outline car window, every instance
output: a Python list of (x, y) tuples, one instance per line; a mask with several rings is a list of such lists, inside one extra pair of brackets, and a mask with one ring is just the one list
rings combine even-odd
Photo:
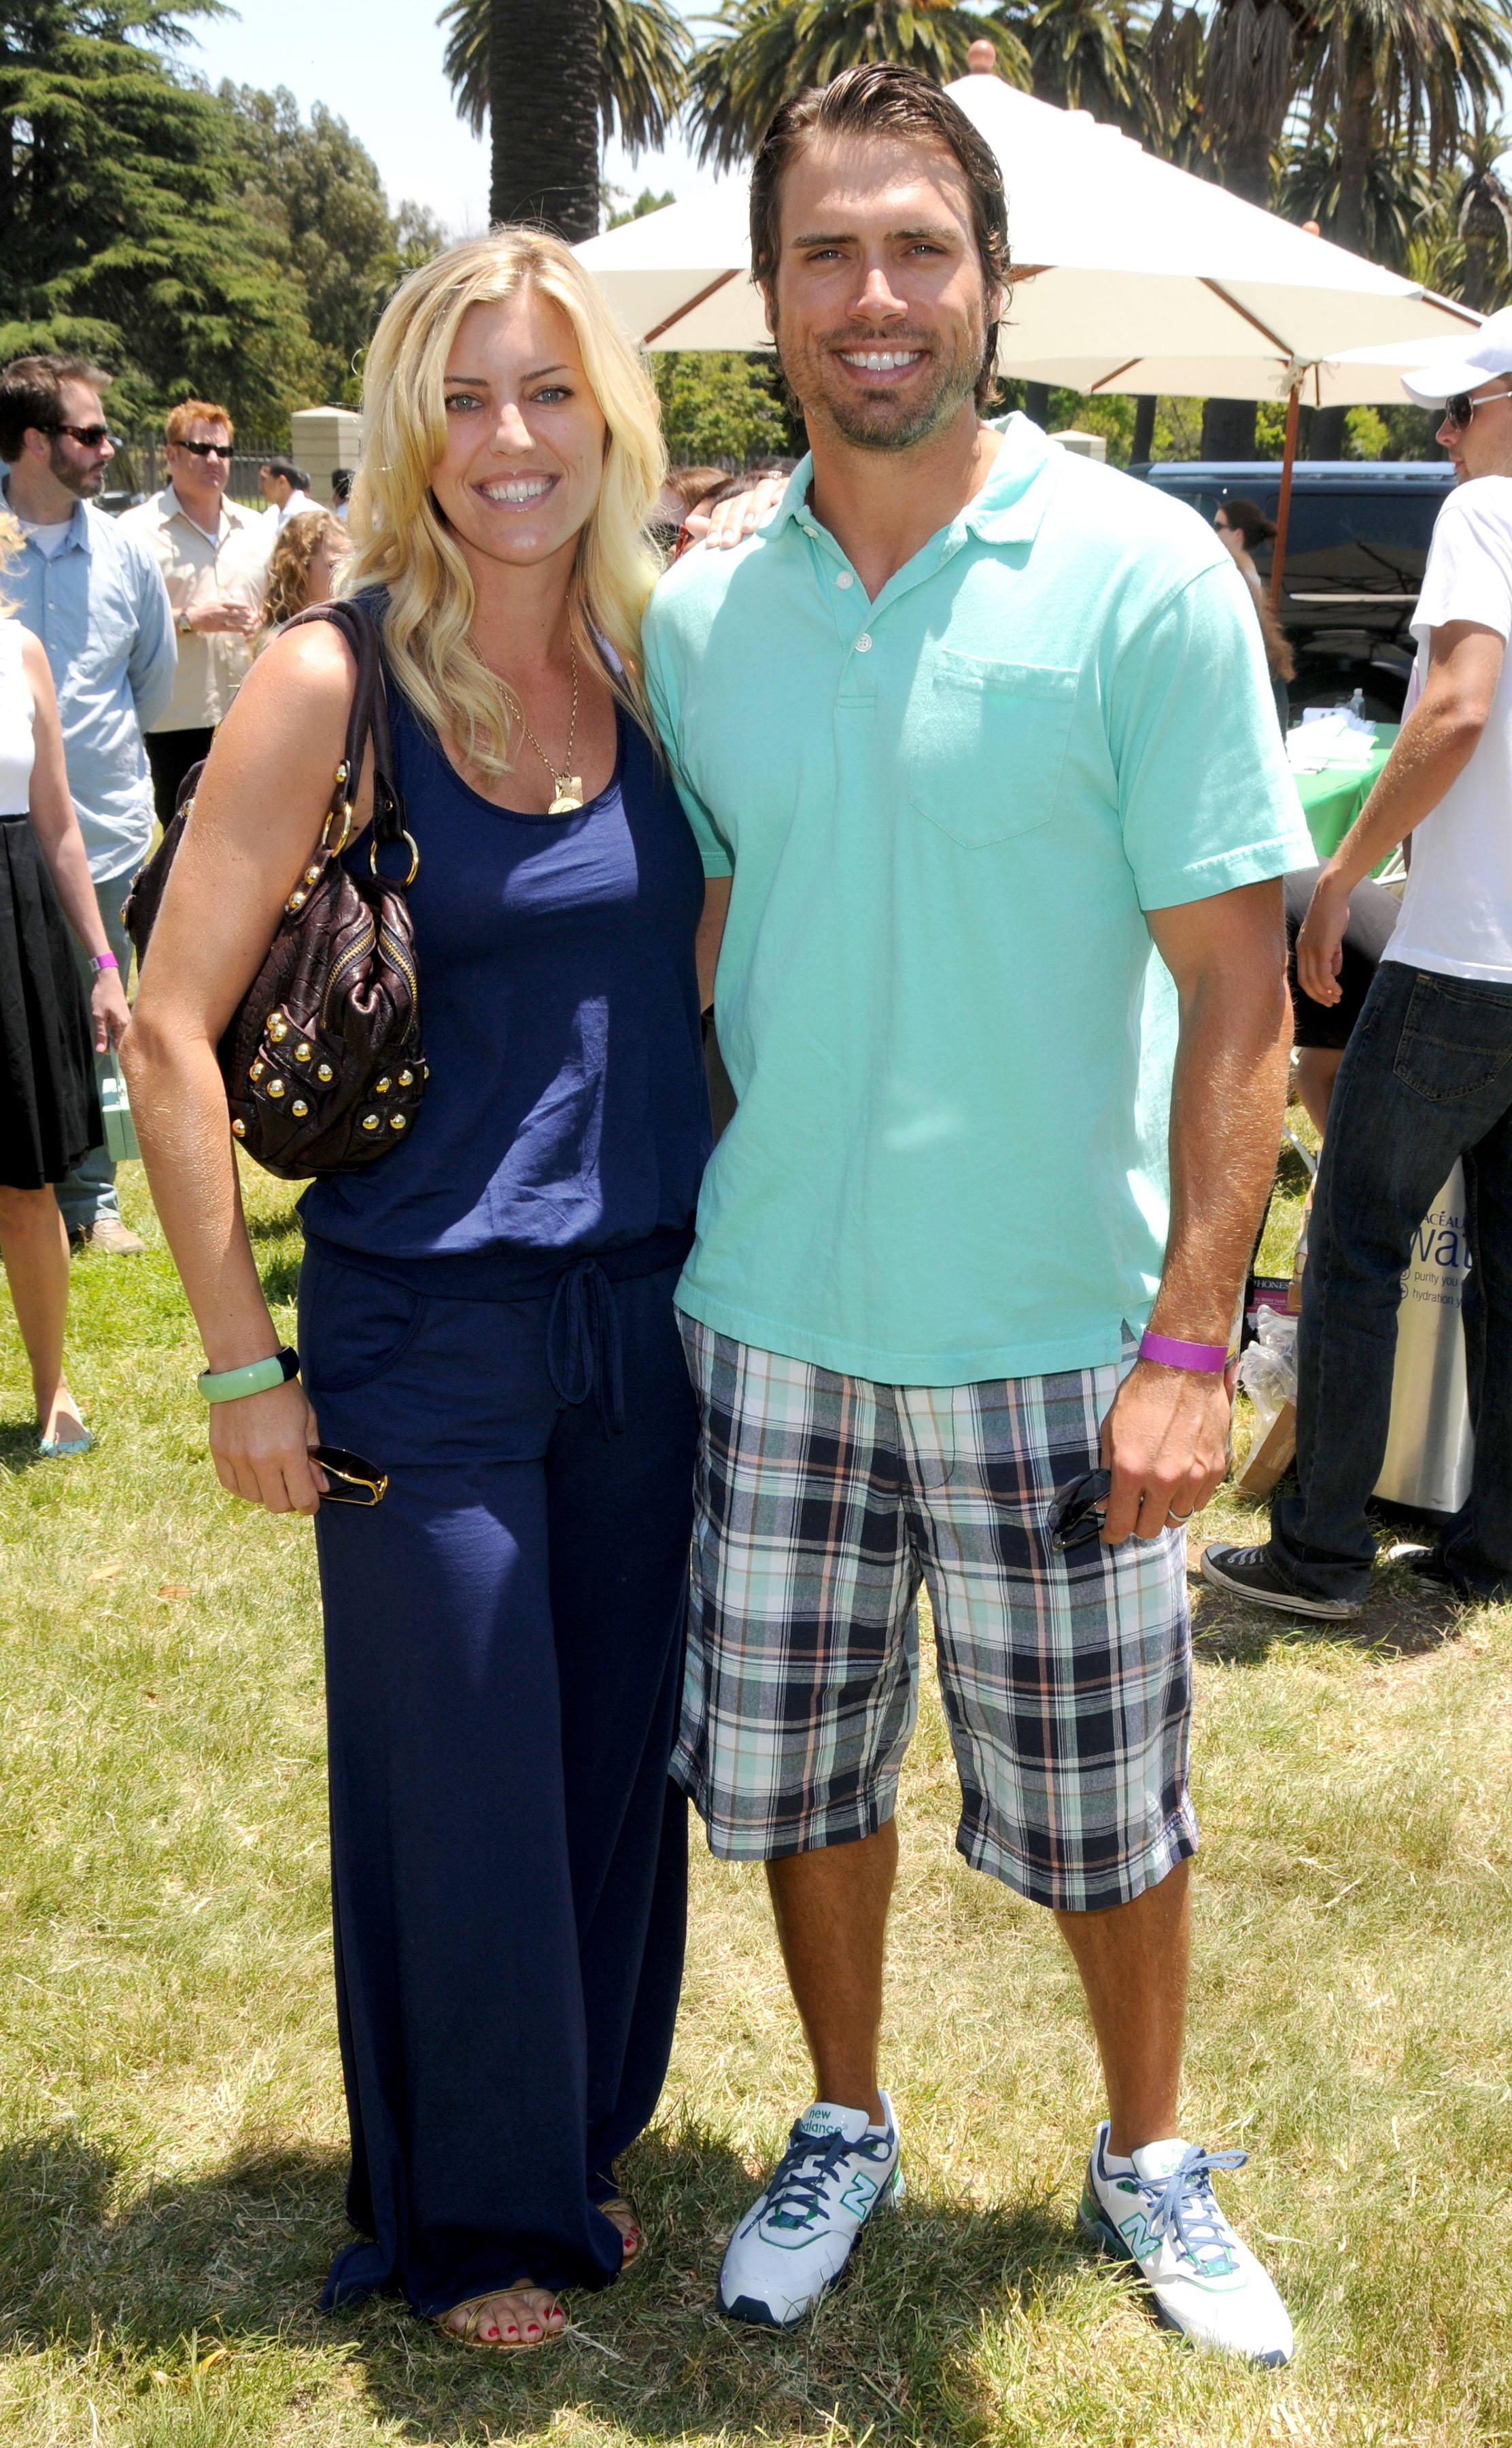
[[(1287, 595), (1311, 589), (1414, 594), (1420, 584), (1435, 519), (1449, 488), (1428, 489), (1368, 487), (1329, 488), (1299, 486), (1292, 493), (1289, 517), (1286, 586)], [(1160, 488), (1186, 502), (1211, 524), (1222, 500), (1241, 489), (1230, 485), (1165, 485)], [(1248, 494), (1269, 517), (1276, 515), (1278, 488), (1273, 481), (1249, 487)], [(1270, 569), (1271, 547), (1263, 544), (1254, 556), (1261, 571)]]
[(1344, 576), (1346, 568), (1363, 584), (1371, 575), (1383, 581), (1420, 582), (1434, 524), (1445, 494), (1404, 490), (1391, 494), (1311, 490), (1292, 494), (1286, 554), (1289, 565), (1327, 562), (1330, 573)]

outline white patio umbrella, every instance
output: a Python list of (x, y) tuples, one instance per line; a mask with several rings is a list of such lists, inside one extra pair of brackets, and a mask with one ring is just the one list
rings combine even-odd
[[(971, 75), (947, 88), (992, 144), (1004, 171), (1018, 283), (999, 346), (1002, 372), (1079, 389), (1291, 399), (1275, 570), (1280, 566), (1300, 390), (1309, 368), (1349, 350), (1445, 338), (1480, 317), (1151, 155), (1118, 130), (1035, 100), (993, 76)], [(652, 349), (753, 348), (766, 339), (760, 299), (750, 282), (746, 181), (733, 180), (579, 245), (576, 253), (600, 280), (626, 329)]]
[[(1408, 281), (1150, 155), (1116, 129), (1035, 100), (993, 76), (970, 75), (947, 88), (998, 152), (1008, 198), (1010, 239), (1020, 277), (999, 354), (1002, 371), (1079, 388), (1285, 398), (1300, 368), (1355, 347), (1446, 336), (1475, 318)], [(759, 297), (749, 283), (748, 182), (728, 178), (704, 192), (580, 244), (578, 256), (602, 282), (625, 327), (653, 349), (753, 348), (767, 338)]]
[[(1442, 352), (1442, 343), (1395, 344), (1346, 351), (1310, 367), (1302, 384), (1301, 400), (1307, 406), (1413, 405), (1403, 386), (1403, 376), (1420, 371)], [(1462, 308), (1465, 319), (1479, 325), (1484, 318)]]

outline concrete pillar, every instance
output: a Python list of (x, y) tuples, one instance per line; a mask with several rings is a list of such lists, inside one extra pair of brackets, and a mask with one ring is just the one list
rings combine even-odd
[(331, 475), (337, 467), (354, 469), (362, 451), (362, 428), (359, 413), (348, 408), (323, 407), (294, 412), (291, 417), (291, 456), (297, 466), (309, 471), (311, 496), (323, 507), (331, 502)]

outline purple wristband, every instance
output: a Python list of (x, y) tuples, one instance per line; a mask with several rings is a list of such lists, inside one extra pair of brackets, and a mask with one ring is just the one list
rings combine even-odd
[(97, 975), (106, 970), (119, 970), (119, 962), (113, 952), (107, 951), (105, 955), (91, 956), (91, 967)]
[(1225, 1369), (1229, 1356), (1228, 1346), (1192, 1343), (1146, 1330), (1140, 1340), (1139, 1357), (1166, 1367), (1217, 1375)]

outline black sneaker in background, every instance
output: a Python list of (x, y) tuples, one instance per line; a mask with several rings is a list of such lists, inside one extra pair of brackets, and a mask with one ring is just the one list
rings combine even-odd
[(1240, 1547), (1214, 1543), (1207, 1548), (1201, 1561), (1201, 1577), (1212, 1587), (1272, 1610), (1315, 1619), (1343, 1621), (1357, 1618), (1363, 1612), (1363, 1602), (1325, 1598), (1296, 1592), (1273, 1563), (1269, 1546)]

